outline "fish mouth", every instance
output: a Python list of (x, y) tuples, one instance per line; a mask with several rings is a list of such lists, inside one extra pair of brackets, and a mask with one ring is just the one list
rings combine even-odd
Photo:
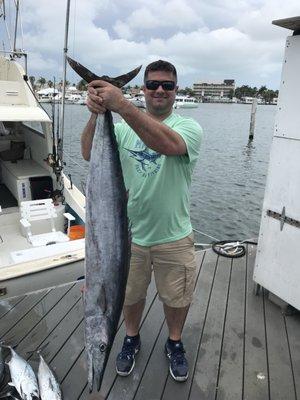
[(94, 351), (92, 357), (88, 357), (88, 379), (89, 393), (93, 393), (95, 387), (98, 392), (100, 391), (100, 390), (104, 374), (106, 365), (108, 360), (108, 356), (107, 352), (105, 355), (99, 353), (99, 349), (94, 349)]

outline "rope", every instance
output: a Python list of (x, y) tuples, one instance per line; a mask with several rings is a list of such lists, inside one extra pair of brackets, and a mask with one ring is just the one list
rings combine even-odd
[(63, 151), (64, 155), (66, 155), (70, 160), (84, 171), (86, 172), (86, 168), (82, 165), (81, 165), (75, 161), (74, 160), (67, 152)]
[(214, 240), (218, 241), (220, 240), (216, 238), (201, 231), (194, 228), (193, 227), (193, 231), (194, 231), (210, 238)]

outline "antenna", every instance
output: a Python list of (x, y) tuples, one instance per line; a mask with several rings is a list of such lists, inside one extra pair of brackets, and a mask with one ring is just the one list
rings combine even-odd
[(63, 145), (64, 123), (64, 119), (65, 103), (66, 81), (66, 71), (68, 44), (68, 32), (69, 26), (70, 4), (70, 0), (67, 0), (66, 22), (65, 27), (65, 34), (63, 61), (63, 77), (62, 98), (61, 114), (60, 123), (60, 140), (58, 146), (58, 155), (62, 163), (63, 157)]

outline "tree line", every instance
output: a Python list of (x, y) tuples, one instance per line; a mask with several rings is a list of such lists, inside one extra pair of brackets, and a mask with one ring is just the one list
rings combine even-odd
[(260, 87), (258, 90), (257, 87), (253, 87), (253, 88), (247, 85), (242, 85), (244, 86), (238, 87), (235, 89), (234, 96), (239, 99), (243, 97), (259, 97), (263, 99), (266, 103), (271, 102), (274, 98), (278, 97), (278, 95), (279, 91), (277, 90), (273, 91), (275, 90), (268, 89), (265, 85)]
[[(278, 97), (278, 90), (273, 90), (269, 89), (264, 85), (259, 88), (255, 87), (251, 87), (247, 85), (243, 85), (233, 90), (231, 90), (229, 96), (231, 98), (235, 97), (240, 100), (243, 97), (258, 97), (262, 98), (266, 103), (271, 102), (274, 98)], [(37, 79), (33, 76), (30, 76), (29, 79), (33, 88), (35, 89), (42, 88), (46, 86), (51, 88), (54, 87), (54, 81), (50, 80), (46, 80), (43, 76)], [(188, 87), (178, 89), (178, 94), (183, 95), (194, 97), (195, 93), (192, 88)], [(87, 82), (82, 79), (76, 84), (73, 84), (78, 90), (83, 91), (87, 90)], [(125, 92), (129, 92), (133, 89), (140, 89), (141, 87), (137, 85), (133, 86), (128, 85), (122, 89)], [(55, 84), (55, 86), (62, 87), (62, 82), (61, 80)], [(70, 82), (66, 81), (66, 85), (69, 86)]]
[[(62, 87), (63, 82), (62, 81), (62, 80), (57, 81), (47, 80), (43, 77), (36, 79), (35, 76), (29, 76), (29, 80), (33, 89), (35, 90), (40, 89), (47, 87), (52, 88), (55, 84), (56, 89), (58, 86), (58, 88)], [(71, 82), (67, 81), (66, 81), (66, 86), (69, 86)], [(77, 84), (76, 86), (75, 82), (73, 85), (77, 87), (79, 85)]]

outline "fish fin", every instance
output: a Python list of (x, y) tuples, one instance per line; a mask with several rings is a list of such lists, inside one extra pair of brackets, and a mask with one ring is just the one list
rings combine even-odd
[(109, 82), (115, 86), (119, 87), (120, 88), (127, 84), (129, 82), (138, 74), (142, 67), (142, 65), (140, 65), (140, 66), (136, 68), (128, 73), (114, 78), (110, 78), (110, 80)]
[(82, 65), (76, 61), (71, 58), (67, 56), (67, 60), (69, 64), (76, 73), (87, 82), (90, 83), (91, 81), (100, 79), (101, 78), (90, 71)]
[(100, 293), (98, 299), (98, 304), (99, 304), (101, 309), (104, 315), (106, 313), (107, 309), (107, 304), (106, 291), (105, 286), (103, 283), (101, 286)]
[(76, 61), (69, 57), (67, 57), (67, 60), (69, 64), (76, 73), (83, 79), (87, 82), (89, 83), (93, 81), (94, 80), (103, 80), (112, 84), (120, 88), (126, 84), (130, 81), (137, 75), (140, 70), (142, 66), (140, 66), (126, 74), (113, 78), (111, 78), (107, 76), (98, 76), (90, 71), (85, 67)]

